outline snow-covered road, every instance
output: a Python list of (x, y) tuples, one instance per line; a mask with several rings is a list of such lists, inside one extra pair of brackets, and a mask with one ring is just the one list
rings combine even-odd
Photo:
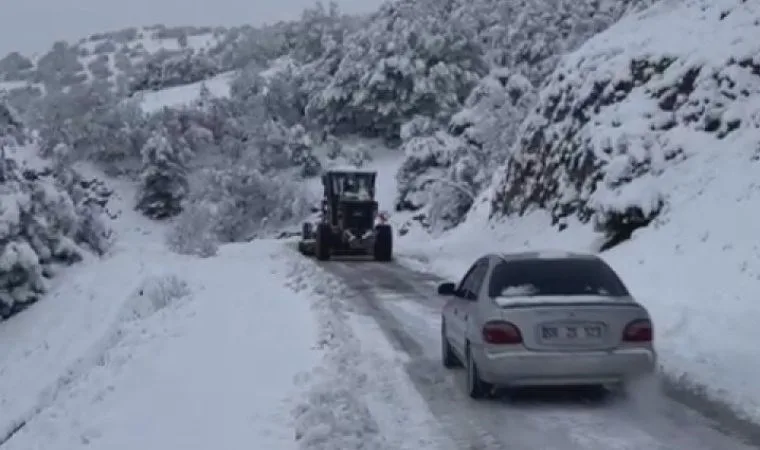
[(533, 394), (479, 403), (466, 398), (460, 373), (444, 371), (438, 360), (438, 316), (442, 302), (435, 294), (436, 277), (412, 271), (402, 265), (355, 261), (316, 263), (297, 254), (290, 244), (278, 240), (224, 246), (217, 257), (201, 259), (178, 256), (148, 244), (138, 252), (132, 249), (75, 269), (49, 298), (0, 327), (1, 342), (13, 342), (0, 350), (0, 450), (164, 449), (381, 450), (534, 449), (567, 450), (657, 449), (662, 450), (742, 450), (759, 443), (742, 444), (740, 439), (658, 391), (642, 388), (640, 398), (600, 400), (586, 394)]
[[(634, 389), (630, 398), (596, 399), (583, 392), (558, 394), (542, 392), (527, 392), (516, 398), (477, 403), (466, 397), (463, 387), (463, 373), (448, 372), (439, 364), (439, 313), (443, 302), (435, 294), (435, 286), (439, 280), (432, 276), (414, 272), (400, 265), (369, 262), (349, 262), (332, 261), (319, 264), (321, 268), (344, 282), (349, 288), (350, 306), (377, 321), (391, 342), (409, 357), (406, 367), (407, 374), (433, 414), (457, 448), (489, 448), (580, 450), (638, 449), (643, 448), (667, 450), (691, 449), (714, 450), (757, 448), (760, 444), (754, 427), (738, 427), (734, 424), (719, 424), (703, 417), (711, 413), (709, 404), (703, 404), (701, 413), (683, 405), (654, 383)], [(726, 426), (734, 429), (725, 432)]]

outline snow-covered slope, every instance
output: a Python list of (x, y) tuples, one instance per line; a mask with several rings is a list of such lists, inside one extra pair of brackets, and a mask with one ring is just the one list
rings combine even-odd
[[(757, 323), (760, 307), (756, 299), (760, 284), (760, 242), (757, 232), (760, 193), (758, 189), (760, 128), (760, 43), (754, 38), (760, 31), (760, 3), (740, 0), (664, 2), (639, 15), (625, 19), (565, 58), (542, 94), (536, 113), (527, 120), (513, 160), (492, 193), (483, 195), (465, 225), (432, 242), (413, 232), (398, 244), (410, 264), (425, 262), (436, 270), (458, 279), (474, 258), (484, 252), (557, 247), (597, 251), (604, 240), (584, 221), (592, 213), (624, 212), (631, 206), (650, 213), (662, 201), (661, 213), (652, 224), (635, 232), (631, 239), (602, 254), (622, 275), (636, 296), (651, 309), (657, 326), (657, 343), (665, 373), (728, 404), (755, 420), (760, 421), (760, 362), (756, 356)], [(529, 210), (528, 214), (489, 221), (491, 195), (495, 195), (496, 212)], [(551, 222), (564, 215), (562, 232)]]
[(566, 57), (554, 73), (533, 114), (526, 121), (503, 180), (498, 184), (494, 207), (501, 212), (518, 212), (536, 206), (550, 209), (557, 218), (573, 214), (584, 220), (595, 214), (602, 227), (615, 227), (622, 217), (649, 220), (668, 202), (668, 195), (676, 182), (669, 169), (687, 159), (720, 147), (727, 157), (740, 157), (743, 150), (754, 151), (758, 143), (760, 120), (760, 46), (754, 37), (759, 32), (760, 3), (737, 0), (705, 1), (688, 0), (681, 2), (665, 2), (638, 15), (624, 19), (612, 29), (593, 38), (578, 51)]

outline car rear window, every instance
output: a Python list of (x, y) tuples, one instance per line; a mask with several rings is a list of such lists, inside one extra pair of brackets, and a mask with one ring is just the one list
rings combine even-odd
[(489, 293), (492, 298), (501, 297), (562, 296), (611, 296), (618, 297), (630, 295), (623, 283), (611, 267), (601, 260), (586, 258), (565, 258), (561, 259), (520, 260), (504, 261), (495, 267), (489, 284)]

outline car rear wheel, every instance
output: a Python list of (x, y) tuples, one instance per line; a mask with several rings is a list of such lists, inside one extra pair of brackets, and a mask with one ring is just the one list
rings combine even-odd
[(445, 326), (445, 322), (442, 321), (441, 330), (441, 339), (442, 359), (442, 363), (445, 368), (449, 369), (463, 366), (454, 353), (449, 341), (446, 335)]
[(484, 381), (480, 378), (480, 374), (469, 347), (469, 344), (466, 353), (467, 381), (468, 395), (474, 399), (481, 399), (490, 396), (493, 388), (491, 384)]

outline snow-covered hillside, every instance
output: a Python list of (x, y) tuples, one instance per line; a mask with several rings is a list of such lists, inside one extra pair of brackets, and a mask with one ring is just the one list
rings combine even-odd
[[(63, 89), (77, 89), (93, 83), (104, 85), (126, 92), (145, 89), (158, 89), (202, 80), (222, 72), (240, 68), (251, 60), (253, 56), (247, 58), (235, 53), (235, 46), (257, 39), (266, 40), (267, 30), (250, 27), (168, 27), (159, 26), (139, 27), (92, 35), (74, 43), (56, 42), (48, 52), (38, 56), (28, 57), (15, 52), (0, 59), (0, 91), (6, 90), (11, 98), (19, 98), (23, 95), (38, 95)], [(266, 49), (261, 48), (260, 58), (267, 58)], [(175, 70), (181, 73), (172, 79), (171, 72)], [(192, 66), (193, 70), (187, 70), (184, 66)]]
[[(754, 343), (757, 335), (755, 323), (760, 311), (755, 297), (760, 285), (760, 243), (757, 233), (760, 116), (760, 45), (754, 37), (760, 29), (760, 3), (738, 0), (664, 2), (640, 14), (624, 19), (563, 59), (542, 93), (534, 112), (523, 125), (510, 160), (490, 193), (484, 194), (464, 225), (428, 244), (414, 232), (399, 247), (416, 261), (425, 260), (437, 270), (458, 278), (479, 252), (554, 247), (599, 251), (610, 237), (620, 237), (656, 216), (648, 226), (635, 231), (632, 238), (601, 254), (619, 270), (636, 295), (652, 310), (657, 326), (657, 342), (665, 372), (760, 421), (760, 392), (755, 381), (760, 375)], [(603, 234), (596, 233), (588, 220), (594, 216)], [(495, 212), (497, 221), (487, 219)]]
[[(594, 215), (599, 227), (614, 232), (632, 222), (644, 225), (669, 204), (668, 197), (678, 183), (668, 170), (687, 159), (718, 149), (728, 156), (749, 158), (757, 150), (760, 124), (760, 46), (752, 37), (757, 33), (760, 5), (754, 2), (727, 0), (717, 2), (687, 1), (682, 3), (666, 2), (642, 14), (624, 19), (611, 30), (592, 39), (578, 51), (566, 57), (554, 73), (533, 114), (525, 122), (502, 181), (496, 188), (495, 208), (500, 212), (515, 213), (537, 206), (551, 210), (555, 220), (572, 214), (585, 221)], [(708, 30), (711, 37), (709, 43), (700, 39)]]

